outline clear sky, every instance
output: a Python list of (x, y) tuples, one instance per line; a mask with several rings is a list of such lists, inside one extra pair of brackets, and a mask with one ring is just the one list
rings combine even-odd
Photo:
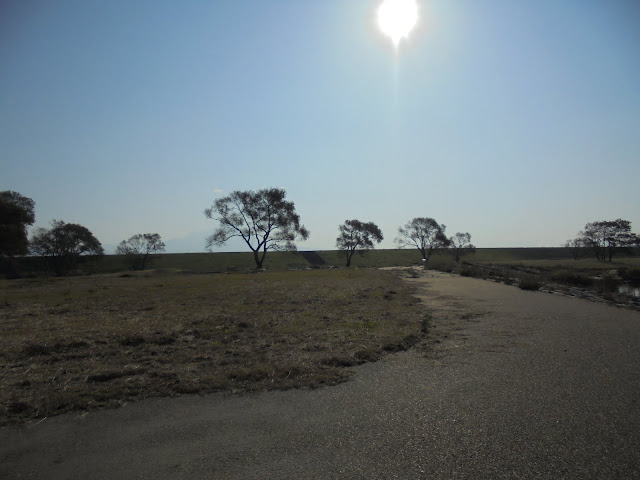
[(107, 247), (138, 233), (159, 232), (172, 251), (204, 251), (204, 238), (216, 225), (202, 213), (219, 194), (271, 186), (283, 187), (312, 235), (298, 249), (334, 249), (339, 224), (348, 218), (376, 222), (386, 236), (382, 248), (392, 248), (398, 226), (417, 216), (433, 217), (447, 226), (447, 233), (469, 232), (478, 247), (557, 246), (576, 235), (588, 221), (624, 218), (640, 233), (640, 2), (633, 0), (419, 0), (419, 26), (396, 52), (375, 25), (375, 11), (381, 0), (162, 1), (88, 0), (37, 1), (3, 0), (0, 5), (0, 190), (14, 190), (35, 200), (37, 227), (58, 219), (87, 226)]

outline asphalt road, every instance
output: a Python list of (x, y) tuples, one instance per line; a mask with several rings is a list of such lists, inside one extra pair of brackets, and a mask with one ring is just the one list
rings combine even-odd
[(519, 289), (480, 280), (436, 274), (431, 278), (417, 280), (434, 325), (427, 343), (411, 351), (392, 355), (379, 362), (358, 367), (352, 382), (312, 391), (273, 392), (239, 397), (215, 395), (146, 400), (119, 409), (55, 417), (27, 427), (0, 428), (0, 478), (129, 479), (278, 479), (589, 479), (640, 478), (640, 313), (581, 300)]

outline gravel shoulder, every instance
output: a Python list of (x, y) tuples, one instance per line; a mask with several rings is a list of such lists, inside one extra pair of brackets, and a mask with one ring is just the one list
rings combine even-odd
[(406, 279), (419, 287), (418, 293), (433, 318), (428, 340), (410, 351), (387, 356), (382, 361), (358, 366), (353, 381), (315, 390), (278, 391), (240, 396), (212, 395), (144, 400), (119, 409), (58, 416), (21, 427), (0, 428), (0, 478), (75, 478), (82, 479), (134, 478), (309, 479), (336, 478), (537, 479), (640, 478), (640, 312), (597, 304), (580, 299), (526, 291), (497, 283), (434, 272), (423, 278)]

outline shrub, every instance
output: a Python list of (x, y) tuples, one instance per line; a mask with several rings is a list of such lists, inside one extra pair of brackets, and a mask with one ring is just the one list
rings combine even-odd
[(529, 276), (521, 277), (518, 287), (523, 290), (538, 290), (542, 285), (540, 281), (535, 277)]
[(407, 276), (410, 278), (419, 278), (420, 276), (420, 271), (415, 268), (411, 268), (407, 270)]
[(483, 269), (473, 265), (464, 265), (460, 271), (460, 275), (468, 277), (480, 278), (484, 278), (485, 277)]
[(443, 272), (450, 273), (454, 270), (454, 264), (452, 260), (448, 258), (441, 258), (435, 257), (437, 258), (432, 258), (432, 260), (427, 264), (427, 268)]
[(640, 268), (631, 268), (623, 267), (618, 270), (618, 275), (625, 281), (634, 285), (640, 285)]
[(473, 277), (473, 272), (471, 268), (472, 267), (463, 267), (460, 271), (460, 275), (462, 276), (469, 277)]
[(589, 277), (580, 273), (567, 270), (560, 270), (552, 273), (551, 278), (552, 281), (557, 283), (577, 286), (584, 287), (590, 286), (594, 281)]
[(595, 281), (596, 288), (599, 292), (604, 293), (617, 292), (619, 287), (624, 282), (620, 278), (609, 275), (605, 275)]

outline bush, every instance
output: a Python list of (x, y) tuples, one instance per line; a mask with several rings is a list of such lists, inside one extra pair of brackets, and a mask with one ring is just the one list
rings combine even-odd
[(594, 281), (589, 277), (580, 273), (568, 270), (560, 270), (553, 273), (550, 278), (554, 282), (562, 284), (584, 287), (590, 286)]
[(450, 273), (454, 270), (454, 263), (452, 259), (446, 258), (441, 258), (437, 257), (431, 259), (429, 263), (427, 264), (427, 268), (443, 272)]
[(462, 276), (469, 277), (473, 277), (473, 272), (471, 267), (463, 267), (460, 271), (460, 275)]
[(617, 292), (619, 288), (623, 282), (620, 278), (608, 275), (605, 275), (595, 281), (596, 288), (599, 292), (604, 293)]
[(618, 274), (624, 281), (629, 283), (633, 285), (640, 285), (640, 268), (631, 268), (623, 267), (618, 270)]
[(485, 276), (483, 269), (473, 265), (464, 265), (460, 271), (460, 276), (479, 278), (484, 278)]
[(420, 271), (415, 268), (411, 268), (407, 270), (407, 276), (410, 278), (419, 278), (420, 276)]
[(536, 278), (531, 276), (522, 277), (519, 282), (518, 287), (523, 290), (538, 290), (542, 285), (540, 281)]

